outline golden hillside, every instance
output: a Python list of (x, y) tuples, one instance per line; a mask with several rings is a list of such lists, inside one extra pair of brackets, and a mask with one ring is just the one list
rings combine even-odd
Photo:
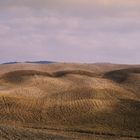
[(52, 138), (60, 140), (67, 139), (92, 139), (99, 140), (112, 139), (121, 140), (135, 139), (135, 140), (140, 138), (140, 65), (125, 65), (103, 64), (62, 64), (60, 63), (44, 65), (36, 64), (18, 64), (6, 65), (0, 65), (0, 139), (8, 140), (9, 139), (20, 139), (43, 140)]

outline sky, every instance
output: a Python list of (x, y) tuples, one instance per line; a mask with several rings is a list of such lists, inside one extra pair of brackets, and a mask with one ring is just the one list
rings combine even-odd
[(70, 62), (91, 63), (102, 62), (119, 63), (136, 64), (140, 64), (140, 0), (0, 0), (0, 63), (12, 61), (38, 61), (43, 60), (63, 62)]

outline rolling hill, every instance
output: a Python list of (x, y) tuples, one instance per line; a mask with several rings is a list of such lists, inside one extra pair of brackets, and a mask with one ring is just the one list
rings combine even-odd
[(48, 65), (44, 64), (18, 63), (17, 64), (5, 65), (7, 64), (0, 65), (0, 139), (4, 140), (13, 139), (23, 139), (37, 140), (54, 139), (58, 140), (73, 139), (81, 139), (89, 140), (87, 139), (104, 140), (127, 140), (140, 139), (140, 65), (126, 65), (104, 64), (80, 64), (52, 63)]

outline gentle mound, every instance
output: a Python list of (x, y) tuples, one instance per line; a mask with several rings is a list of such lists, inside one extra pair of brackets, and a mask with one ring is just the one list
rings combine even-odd
[(8, 83), (8, 81), (14, 83), (16, 83), (24, 81), (24, 77), (27, 76), (25, 77), (37, 76), (41, 76), (56, 77), (61, 77), (69, 74), (82, 75), (88, 76), (91, 77), (98, 75), (92, 72), (80, 70), (71, 70), (59, 71), (51, 73), (39, 71), (31, 70), (17, 70), (19, 71), (14, 71), (6, 73), (5, 74), (1, 76), (1, 78), (7, 81)]
[(2, 76), (0, 77), (3, 79), (7, 81), (8, 83), (8, 81), (11, 82), (15, 83), (22, 82), (24, 80), (24, 76), (29, 76), (27, 77), (32, 76), (38, 75), (47, 76), (51, 76), (49, 73), (45, 72), (36, 71), (32, 70), (18, 70), (20, 71), (15, 71), (9, 72), (5, 74)]
[(111, 80), (115, 81), (119, 83), (123, 82), (128, 78), (131, 73), (133, 73), (140, 74), (140, 68), (128, 68), (130, 69), (126, 69), (111, 71), (104, 74), (104, 78), (107, 78)]

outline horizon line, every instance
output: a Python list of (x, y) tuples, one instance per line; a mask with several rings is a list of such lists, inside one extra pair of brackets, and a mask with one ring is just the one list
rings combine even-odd
[(0, 65), (4, 64), (2, 65), (6, 64), (10, 64), (25, 63), (34, 63), (38, 64), (41, 63), (39, 64), (43, 63), (41, 64), (45, 63), (43, 64), (47, 63), (45, 64), (54, 63), (59, 63), (74, 64), (109, 64), (124, 65), (140, 65), (140, 63), (123, 63), (109, 62), (100, 62), (102, 61), (98, 62), (71, 62), (59, 61), (55, 61), (47, 60), (49, 61), (45, 60), (41, 60), (37, 61), (39, 60), (32, 61), (28, 60), (30, 61), (10, 61), (0, 62)]

